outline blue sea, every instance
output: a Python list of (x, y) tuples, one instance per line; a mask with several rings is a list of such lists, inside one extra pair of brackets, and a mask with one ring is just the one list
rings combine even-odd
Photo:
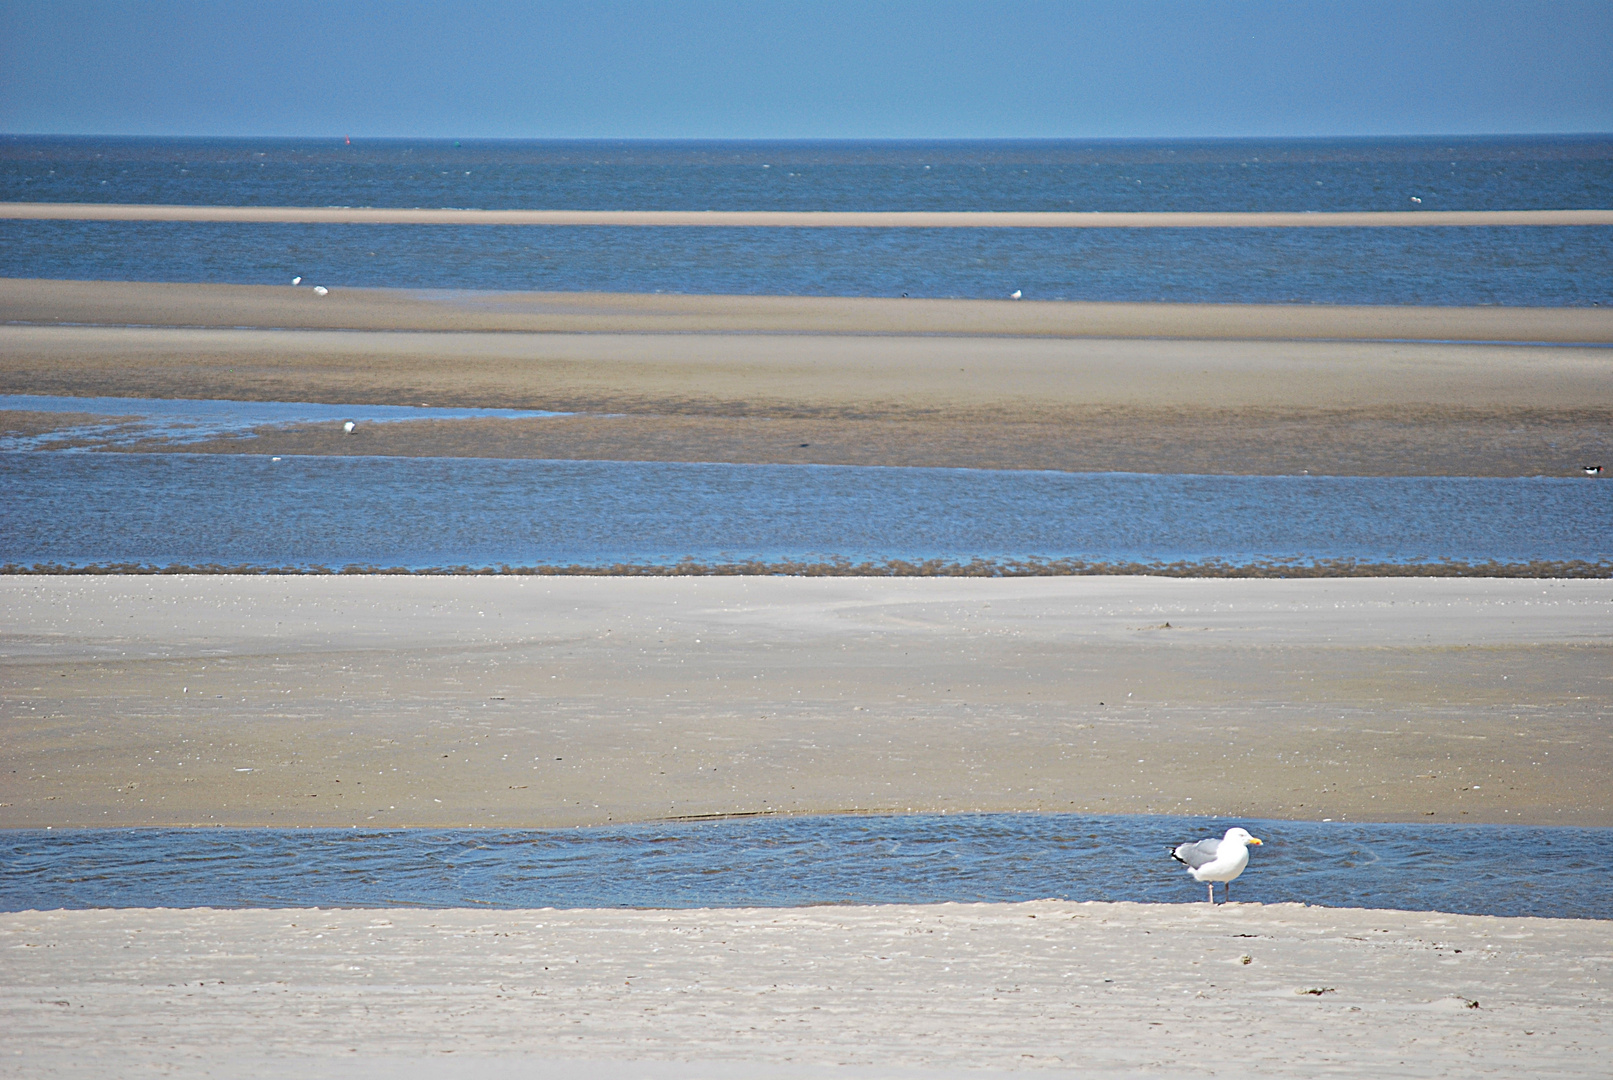
[(1613, 573), (1613, 484), (1586, 478), (1214, 476), (841, 466), (248, 455), (13, 452), (0, 454), (7, 513), (0, 517), (0, 567), (280, 570), (400, 569), (641, 571), (657, 567), (693, 572), (1029, 573), (1140, 570), (1285, 573), (1317, 568), (1452, 567), (1542, 575)]
[(1606, 208), (1613, 185), (1613, 136), (1190, 140), (799, 142), (424, 140), (94, 138), (0, 135), (0, 201), (89, 202), (239, 205), (445, 206), (493, 209), (1190, 211)]
[[(677, 143), (91, 139), (0, 136), (0, 200), (397, 207), (800, 210), (1371, 210), (1613, 208), (1613, 138), (874, 143)], [(1028, 299), (1363, 304), (1584, 306), (1613, 303), (1613, 228), (1526, 228), (1146, 230), (619, 228), (180, 224), (0, 221), (0, 276), (283, 284), (296, 275), (332, 286), (861, 296), (1000, 297), (1018, 289)]]
[(1234, 900), (1566, 918), (1613, 918), (1613, 892), (1604, 869), (1613, 858), (1613, 829), (1236, 820), (1145, 815), (1005, 814), (736, 818), (553, 830), (193, 829), (105, 829), (0, 831), (0, 910), (101, 907), (632, 907), (643, 908), (752, 907), (863, 903), (1014, 902), (1044, 899), (1202, 903), (1207, 893), (1166, 855), (1170, 846), (1242, 825), (1264, 840), (1231, 891)]
[[(0, 564), (15, 569), (108, 569), (918, 573), (1305, 572), (1613, 573), (1613, 485), (1582, 478), (1144, 476), (989, 470), (116, 452), (121, 430), (186, 439), (272, 423), (415, 420), (419, 411), (336, 403), (53, 401), (8, 397), (0, 408), (94, 412), (101, 451), (54, 450), (21, 435), (0, 446)], [(0, 135), (0, 201), (484, 208), (1144, 211), (1613, 208), (1613, 137), (1055, 142), (695, 143), (46, 138)], [(474, 227), (0, 221), (0, 277), (278, 284), (448, 289), (949, 297), (1260, 303), (1580, 307), (1613, 303), (1613, 229), (1601, 227), (1058, 230)], [(1163, 859), (1164, 844), (1221, 830), (1206, 820), (1026, 814), (673, 823), (565, 831), (96, 830), (0, 832), (0, 908), (165, 905), (673, 906), (1030, 899), (1201, 900), (1201, 891)], [(1236, 887), (1239, 898), (1574, 917), (1613, 917), (1608, 830), (1239, 821), (1271, 840)], [(1492, 857), (1499, 842), (1522, 839), (1503, 862)]]

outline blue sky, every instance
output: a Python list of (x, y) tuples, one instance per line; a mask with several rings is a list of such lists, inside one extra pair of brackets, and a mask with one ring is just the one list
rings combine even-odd
[(31, 2), (0, 0), (0, 132), (35, 133), (573, 138), (1034, 138), (1613, 132), (1613, 2), (1325, 3), (837, 3), (363, 3)]

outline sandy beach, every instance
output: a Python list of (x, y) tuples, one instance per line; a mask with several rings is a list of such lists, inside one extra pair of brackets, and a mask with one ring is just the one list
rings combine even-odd
[[(1611, 826), (1613, 583), (1598, 580), (1045, 578), (1025, 579), (0, 576), (0, 828), (164, 825), (554, 827), (744, 814), (1007, 811), (1195, 814), (1311, 820)], [(1043, 903), (693, 911), (67, 911), (0, 914), (0, 1076), (801, 1078), (1214, 1075), (1597, 1076), (1611, 1044), (1606, 923), (1269, 906)], [(565, 418), (370, 425), (350, 436), (308, 426), (190, 447), (204, 451), (928, 464), (1157, 471), (1476, 475), (1562, 474), (1609, 454), (1608, 313), (375, 293), (235, 287), (0, 283), (0, 392), (538, 407), (575, 413)], [(72, 415), (0, 413), (4, 431), (56, 432)]]
[(220, 825), (564, 826), (720, 814), (1020, 810), (1237, 815), (1266, 818), (1611, 825), (1609, 717), (1613, 582), (1438, 579), (1255, 580), (1130, 578), (974, 579), (703, 578), (113, 577), (0, 578), (0, 705), (8, 734), (0, 756), (0, 827), (215, 824)]
[(0, 1080), (1596, 1080), (1613, 1076), (1613, 84), (1613, 4), (1059, 4), (0, 4), (0, 1021)]
[(1013, 1073), (1055, 1077), (1178, 1076), (1598, 1077), (1613, 1046), (1612, 958), (1607, 922), (1479, 917), (1298, 906), (1041, 903), (679, 911), (143, 910), (0, 914), (6, 978), (0, 981), (0, 1076), (104, 1076), (697, 1078), (963, 1078)]
[[(424, 422), (369, 426), (352, 438), (318, 427), (282, 429), (186, 448), (217, 452), (366, 454), (915, 465), (1103, 471), (1381, 475), (1577, 475), (1580, 466), (1611, 458), (1613, 312), (1600, 309), (1402, 309), (519, 294), (433, 294), (338, 289), (323, 299), (293, 288), (4, 281), (0, 295), (0, 393), (188, 397), (543, 409), (574, 414), (564, 419)], [(0, 412), (0, 431), (26, 435), (70, 427), (74, 418)]]

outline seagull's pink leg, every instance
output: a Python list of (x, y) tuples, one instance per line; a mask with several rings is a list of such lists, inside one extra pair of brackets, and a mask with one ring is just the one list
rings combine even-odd
[(1215, 902), (1214, 897), (1214, 883), (1210, 881), (1207, 885), (1209, 892), (1209, 897), (1208, 902), (1214, 905)]

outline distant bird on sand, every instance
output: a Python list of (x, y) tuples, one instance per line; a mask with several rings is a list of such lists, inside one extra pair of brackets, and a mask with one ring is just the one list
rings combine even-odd
[(351, 421), (347, 421), (343, 425), (344, 432), (350, 434), (355, 430), (355, 422)]
[(299, 276), (294, 276), (291, 283), (295, 286), (300, 285), (302, 278), (299, 274)]
[(323, 286), (314, 286), (313, 291), (317, 296), (323, 297), (327, 295), (329, 290)]
[(1581, 470), (1587, 475), (1598, 475), (1604, 471), (1603, 465), (1584, 465)]
[(1262, 841), (1239, 826), (1228, 830), (1222, 840), (1211, 838), (1192, 843), (1184, 843), (1170, 850), (1171, 857), (1187, 866), (1190, 874), (1197, 881), (1208, 884), (1209, 902), (1214, 904), (1214, 883), (1223, 882), (1225, 891), (1224, 902), (1229, 899), (1230, 881), (1238, 877), (1247, 866), (1249, 859), (1248, 845), (1261, 845)]
[(1022, 291), (1017, 289), (1010, 294), (1010, 298), (1014, 300), (1020, 300), (1022, 297)]

